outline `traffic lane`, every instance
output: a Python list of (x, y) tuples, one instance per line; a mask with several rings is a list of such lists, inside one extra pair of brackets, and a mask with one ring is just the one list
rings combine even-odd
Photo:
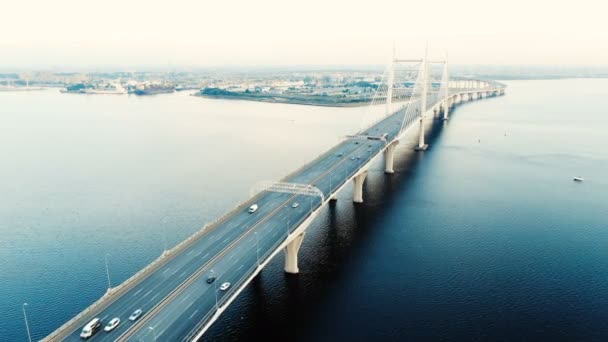
[[(215, 296), (217, 288), (218, 301), (220, 300), (228, 293), (223, 291), (219, 290), (221, 284), (227, 281), (233, 283), (237, 280), (240, 272), (244, 273), (250, 270), (240, 266), (235, 266), (246, 259), (246, 254), (250, 255), (251, 266), (255, 266), (256, 259), (255, 238), (245, 241), (247, 248), (238, 248), (231, 251), (230, 256), (227, 255), (219, 260), (213, 266), (217, 277), (214, 283), (208, 285), (206, 280), (210, 272), (206, 272), (199, 277), (150, 320), (146, 326), (128, 339), (134, 341), (147, 335), (146, 328), (150, 326), (154, 328), (157, 338), (163, 336), (161, 340), (175, 340), (162, 335), (168, 332), (173, 332), (175, 327), (173, 325), (180, 320), (179, 317), (187, 314), (191, 315), (189, 308), (193, 306), (200, 306), (201, 302), (209, 302), (207, 298), (213, 298), (213, 305), (208, 306), (206, 313), (200, 312), (205, 316), (207, 312), (215, 310)], [(188, 324), (193, 325), (192, 321)]]
[[(263, 240), (261, 248), (264, 254), (271, 252), (270, 248), (273, 248), (279, 240), (274, 239), (277, 238), (281, 241), (285, 238), (288, 228), (286, 224), (290, 221), (288, 220), (293, 217), (293, 211), (285, 204), (285, 208), (281, 208), (278, 213), (276, 219), (273, 217), (259, 227), (254, 228), (261, 233), (256, 240), (256, 257), (255, 261), (257, 262), (259, 243), (259, 239)], [(196, 287), (195, 282), (190, 286), (190, 290), (185, 290), (170, 303), (152, 320), (163, 319), (165, 316), (161, 313), (169, 314), (175, 317), (175, 312), (171, 313), (171, 307), (178, 307), (178, 309), (183, 310), (178, 303), (182, 303), (183, 301), (188, 299), (192, 296), (192, 292)], [(228, 253), (232, 255), (232, 259), (238, 252), (238, 247), (235, 246), (235, 250)], [(360, 146), (354, 150), (358, 153), (366, 147)], [(216, 270), (218, 276), (217, 283), (221, 282), (220, 277), (220, 271)], [(241, 264), (239, 269), (250, 269), (245, 267), (245, 264)], [(239, 255), (233, 265), (237, 264), (241, 257)], [(279, 235), (279, 231), (285, 231), (285, 236), (283, 234)], [(249, 240), (243, 242), (253, 244), (253, 241)], [(201, 275), (198, 280), (202, 282), (203, 274)], [(237, 277), (234, 279), (239, 279), (238, 274), (231, 277)], [(303, 212), (300, 217), (304, 216), (308, 214)], [(345, 169), (352, 169), (352, 167), (348, 167), (348, 163)], [(343, 160), (338, 166), (345, 164)], [(272, 233), (271, 237), (265, 236)], [(231, 258), (226, 256), (222, 259)], [(284, 225), (286, 229), (281, 229)], [(221, 265), (220, 260), (217, 265)], [(297, 215), (296, 220), (299, 218)], [(335, 165), (331, 166), (335, 168)], [(268, 228), (264, 226), (269, 226)], [(268, 233), (264, 232), (268, 231)]]
[(306, 184), (313, 180), (315, 177), (323, 173), (330, 166), (335, 163), (335, 158), (339, 154), (348, 154), (358, 147), (353, 143), (357, 139), (350, 139), (342, 142), (338, 144), (336, 148), (331, 151), (320, 157), (319, 161), (315, 163), (312, 167), (314, 167), (314, 170), (310, 169), (306, 169), (290, 178), (289, 177), (289, 181), (299, 183), (304, 183)]
[[(166, 312), (164, 317), (161, 318), (162, 326), (162, 338), (159, 334), (157, 338), (168, 341), (178, 341), (188, 335), (196, 324), (206, 317), (208, 313), (215, 312), (215, 292), (213, 284), (209, 287), (210, 291), (196, 298), (188, 310), (182, 310), (177, 304), (172, 312)], [(249, 276), (258, 262), (253, 248), (248, 251), (243, 253), (238, 262), (227, 266), (221, 280), (218, 277), (217, 290), (220, 303), (227, 301), (230, 296), (241, 286), (237, 283)], [(219, 286), (224, 282), (230, 282), (232, 286), (226, 291), (220, 291)]]
[[(213, 261), (210, 265), (206, 265), (195, 271), (193, 276), (188, 280), (188, 284), (182, 284), (176, 288), (176, 292), (172, 294), (173, 297), (169, 300), (165, 301), (159, 309), (155, 312), (153, 316), (148, 316), (144, 317), (144, 322), (140, 321), (137, 326), (133, 331), (128, 332), (126, 336), (121, 336), (121, 339), (131, 338), (133, 335), (138, 334), (142, 327), (148, 325), (148, 321), (153, 321), (158, 314), (163, 311), (166, 306), (171, 304), (174, 301), (179, 299), (183, 292), (198, 279), (201, 278), (215, 262), (223, 258), (235, 248), (238, 248), (239, 243), (244, 239), (251, 235), (254, 227), (252, 227), (244, 236), (239, 237), (240, 241), (235, 241), (233, 245), (229, 246), (230, 247), (221, 253), (223, 254)], [(266, 216), (266, 219), (258, 223), (256, 226), (263, 225), (274, 216), (276, 212), (281, 211), (283, 208), (280, 204), (271, 214)], [(288, 195), (289, 199), (294, 195)], [(288, 194), (280, 194), (284, 196)], [(284, 203), (288, 200), (282, 202)]]
[[(266, 253), (275, 248), (277, 240), (272, 238), (277, 236), (280, 231), (282, 231), (281, 227), (284, 220), (289, 220), (290, 215), (288, 214), (284, 217), (280, 217), (278, 221), (281, 222), (278, 226), (276, 224), (273, 229), (263, 232), (260, 237), (263, 242), (259, 248)], [(367, 146), (372, 145), (371, 149), (374, 150), (372, 154), (365, 158), (357, 159), (353, 165), (344, 164), (344, 169), (351, 170), (353, 171), (361, 167), (362, 163), (367, 163), (370, 159), (384, 147), (384, 143), (379, 144), (377, 140), (372, 142)], [(193, 314), (196, 314), (198, 311), (191, 313), (187, 310), (181, 316), (188, 316), (189, 319), (179, 319), (174, 321), (183, 326), (189, 326)], [(240, 275), (237, 270), (236, 274), (233, 276), (238, 279), (245, 277), (247, 273)], [(184, 330), (173, 326), (171, 330), (177, 332)], [(283, 242), (284, 238), (281, 234), (279, 240)], [(174, 335), (170, 338), (176, 338), (180, 335)], [(257, 263), (257, 252), (255, 260)], [(299, 197), (296, 201), (301, 200)], [(244, 264), (239, 267), (243, 268)], [(342, 165), (338, 166), (342, 168)], [(296, 222), (298, 218), (296, 217)]]
[[(331, 167), (332, 162), (333, 153), (327, 153), (327, 156), (320, 161), (322, 162), (317, 162), (312, 166), (318, 166), (322, 169), (328, 166)], [(336, 151), (343, 151), (341, 150), (348, 151), (349, 149), (347, 143), (341, 143), (343, 145), (333, 150)], [(377, 124), (371, 129), (374, 131), (378, 131), (384, 129), (381, 125)], [(303, 170), (303, 174), (313, 175), (314, 173), (309, 170)], [(390, 120), (385, 120), (380, 123), (385, 123)], [(181, 255), (186, 254), (185, 250)], [(189, 251), (188, 255), (192, 253), (192, 251)], [(195, 257), (201, 254), (197, 253)], [(350, 151), (354, 148), (351, 146)], [(164, 270), (163, 274), (164, 273), (168, 270)], [(218, 229), (214, 229), (215, 232)], [(184, 262), (188, 262), (186, 259)], [(194, 246), (189, 247), (193, 248)], [(176, 258), (178, 257), (180, 256), (176, 256)], [(177, 272), (175, 271), (173, 274)]]
[(308, 168), (289, 178), (288, 181), (293, 183), (297, 183), (308, 184), (313, 180), (321, 175), (339, 159), (338, 154), (349, 154), (354, 147), (348, 144), (348, 140), (339, 144), (337, 148), (323, 156), (312, 166)]
[[(362, 156), (366, 157), (364, 152), (367, 145), (363, 145), (343, 159), (341, 163), (323, 177), (315, 182), (314, 185), (318, 188), (322, 190), (324, 194), (328, 197), (334, 193), (336, 189), (356, 171), (362, 166), (364, 161), (367, 162)], [(351, 157), (355, 157), (354, 161)]]
[[(270, 220), (256, 228), (257, 236), (249, 237), (240, 242), (238, 246), (212, 266), (217, 276), (213, 287), (226, 281), (234, 284), (251, 274), (252, 268), (257, 265), (258, 249), (261, 256), (273, 250), (279, 242), (283, 241), (287, 235), (287, 228), (286, 223), (289, 217), (293, 217), (293, 208), (289, 206), (283, 208)], [(161, 331), (165, 331), (176, 321), (170, 317), (179, 317), (181, 312), (183, 315), (191, 314), (188, 309), (184, 310), (185, 302), (192, 303), (191, 299), (197, 299), (205, 296), (206, 292), (201, 293), (199, 288), (209, 288), (206, 280), (210, 270), (202, 274), (170, 303), (159, 312), (147, 325), (154, 327), (158, 337)], [(220, 301), (232, 291), (217, 294)], [(146, 333), (141, 331), (130, 338), (136, 340), (138, 336), (142, 336)], [(309, 214), (301, 211), (298, 219)], [(200, 312), (203, 317), (208, 313)], [(246, 261), (247, 254), (251, 257)], [(172, 326), (171, 331), (176, 330)]]
[[(197, 267), (197, 263), (193, 263), (191, 259), (196, 258), (196, 254), (188, 255), (187, 250), (192, 249), (193, 245), (147, 278), (145, 284), (140, 284), (122, 296), (109, 307), (95, 316), (101, 318), (104, 323), (115, 316), (121, 318), (121, 323), (110, 335), (96, 334), (91, 340), (101, 341), (112, 340), (131, 326), (123, 323), (132, 312), (139, 308), (146, 312), (169, 293), (192, 273), (192, 269)], [(231, 234), (230, 242), (239, 235), (239, 230), (232, 229), (228, 230), (223, 229), (220, 236), (219, 231), (209, 235), (197, 244), (197, 248), (212, 247), (206, 249), (209, 253), (209, 257), (201, 259), (201, 264), (209, 260), (223, 246), (212, 240), (218, 240), (226, 234)], [(260, 214), (271, 211), (278, 203), (282, 203), (282, 198), (288, 197), (284, 194), (268, 193), (258, 202), (263, 205), (264, 209), (260, 205)], [(255, 222), (262, 220), (265, 215), (250, 214), (246, 212), (241, 217), (251, 219), (256, 218)], [(73, 332), (68, 340), (80, 341), (79, 336), (82, 326)], [(232, 228), (240, 228), (239, 223), (243, 226), (243, 219), (235, 226), (231, 223)], [(175, 266), (179, 267), (167, 275), (167, 271)], [(180, 272), (177, 277), (172, 277), (176, 272)], [(171, 276), (168, 281), (167, 276)]]
[[(319, 162), (315, 163), (316, 169), (321, 169), (320, 172), (315, 171), (311, 172), (309, 171), (300, 173), (289, 179), (292, 182), (309, 184), (315, 177), (320, 175), (346, 155), (349, 154), (358, 149), (358, 145), (359, 145), (367, 141), (379, 141), (377, 140), (366, 140), (352, 139), (340, 143), (334, 151), (328, 153), (326, 157), (321, 158)], [(382, 121), (374, 126), (374, 130), (379, 132), (388, 130), (390, 123), (394, 118), (391, 117)], [(338, 157), (341, 153), (343, 157)], [(358, 144), (354, 142), (360, 142)], [(381, 133), (377, 135), (383, 134)], [(387, 133), (389, 132), (382, 132)]]
[[(257, 237), (255, 233), (242, 241), (229, 253), (215, 263), (208, 271), (201, 275), (197, 281), (189, 286), (189, 289), (185, 290), (170, 304), (162, 311), (174, 317), (177, 313), (171, 308), (176, 306), (178, 310), (182, 310), (182, 305), (178, 303), (198, 292), (197, 286), (205, 286), (207, 277), (211, 274), (211, 268), (217, 276), (215, 284), (220, 284), (226, 281), (226, 272), (230, 272), (235, 268), (245, 274), (249, 273), (252, 267), (257, 265), (258, 246), (260, 255), (267, 253), (265, 240), (266, 242), (271, 238), (275, 241), (279, 241), (278, 236), (283, 240), (287, 235), (287, 227), (284, 223), (291, 214), (291, 206), (282, 210), (281, 214), (256, 229)], [(255, 257), (250, 264), (242, 263), (243, 256), (249, 254)]]

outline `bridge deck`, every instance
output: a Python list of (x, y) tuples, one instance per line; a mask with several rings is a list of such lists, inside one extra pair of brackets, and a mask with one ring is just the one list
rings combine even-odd
[[(181, 340), (189, 336), (195, 326), (199, 327), (210, 319), (216, 310), (216, 299), (221, 306), (256, 269), (258, 262), (265, 259), (317, 208), (324, 204), (320, 197), (263, 191), (209, 229), (197, 237), (185, 248), (169, 256), (147, 275), (114, 298), (110, 296), (98, 310), (92, 310), (63, 332), (54, 336), (52, 340), (80, 341), (79, 335), (83, 325), (95, 316), (101, 318), (104, 324), (114, 317), (121, 318), (121, 324), (111, 333), (100, 331), (92, 337), (93, 341), (135, 340), (154, 341)], [(315, 185), (328, 198), (370, 161), (385, 149), (387, 142), (383, 140), (346, 139), (283, 181)], [(406, 110), (400, 110), (376, 123), (365, 132), (373, 137), (388, 133), (387, 141), (391, 143), (400, 133)], [(135, 309), (142, 309), (145, 314), (136, 322), (129, 321), (128, 317)], [(254, 214), (249, 214), (245, 208), (256, 202), (260, 207)], [(407, 127), (414, 123), (418, 117), (409, 114), (405, 118)], [(207, 284), (206, 280), (212, 270), (217, 277), (213, 284)], [(229, 282), (233, 285), (225, 292), (218, 289), (223, 282)], [(295, 201), (301, 204), (296, 208), (291, 207)]]

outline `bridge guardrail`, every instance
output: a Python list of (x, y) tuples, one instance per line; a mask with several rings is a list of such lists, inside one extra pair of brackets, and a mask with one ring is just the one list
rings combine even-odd
[[(117, 286), (108, 290), (105, 294), (74, 317), (47, 336), (42, 340), (43, 342), (52, 341), (68, 330), (73, 331), (76, 325), (81, 325), (85, 322), (84, 318), (93, 311), (98, 309), (103, 310), (130, 289), (147, 278), (150, 273), (171, 260), (176, 255), (191, 245), (196, 239), (201, 237), (207, 231), (218, 226), (230, 216), (240, 210), (246, 208), (251, 201), (259, 198), (260, 194), (255, 195), (240, 202), (230, 210), (221, 216), (206, 224), (200, 229), (170, 249), (166, 251), (145, 267), (127, 279)], [(75, 324), (81, 321), (83, 321), (79, 324)]]

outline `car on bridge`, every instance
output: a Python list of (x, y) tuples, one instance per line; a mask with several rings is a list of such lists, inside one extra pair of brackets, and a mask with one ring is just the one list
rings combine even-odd
[(79, 337), (86, 340), (87, 339), (93, 336), (100, 328), (102, 323), (101, 319), (97, 318), (94, 318), (88, 323), (84, 326)]
[(137, 309), (130, 315), (129, 320), (131, 321), (135, 321), (141, 316), (143, 312), (142, 309)]
[(224, 283), (220, 286), (220, 290), (225, 291), (230, 287), (231, 283), (230, 282), (226, 282)]
[(256, 210), (257, 212), (258, 206), (257, 204), (254, 204), (250, 206), (248, 210), (249, 213), (254, 213)]
[(207, 277), (206, 282), (209, 284), (213, 283), (216, 279), (216, 275), (214, 274), (212, 274)]
[(110, 332), (116, 328), (120, 323), (120, 319), (117, 317), (116, 317), (112, 319), (104, 329), (104, 331), (109, 332)]
[(292, 208), (296, 208), (300, 205), (299, 204), (298, 202), (294, 202), (292, 205)]

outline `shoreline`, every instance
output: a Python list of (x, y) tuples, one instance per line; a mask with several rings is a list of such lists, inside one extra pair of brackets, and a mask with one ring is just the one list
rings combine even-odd
[(274, 103), (290, 104), (299, 105), (320, 106), (325, 107), (360, 107), (364, 106), (369, 105), (369, 100), (352, 102), (344, 102), (326, 103), (309, 100), (292, 99), (288, 98), (266, 97), (238, 96), (240, 95), (235, 96), (229, 95), (230, 96), (218, 95), (209, 95), (197, 93), (193, 93), (192, 96), (216, 99), (238, 100), (259, 102)]

